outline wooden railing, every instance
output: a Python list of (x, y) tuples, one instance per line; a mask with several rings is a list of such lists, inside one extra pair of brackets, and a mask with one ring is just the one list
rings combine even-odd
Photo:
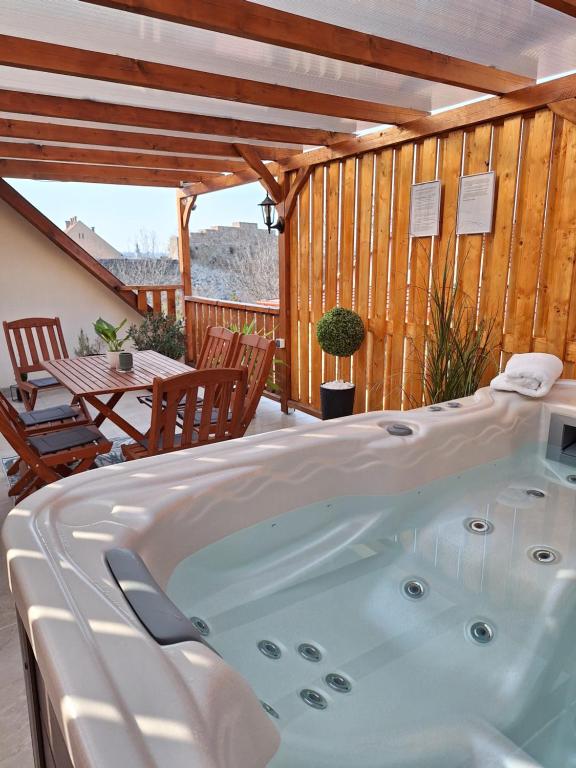
[[(185, 298), (186, 329), (187, 343), (187, 357), (191, 362), (195, 361), (200, 350), (206, 329), (214, 325), (237, 329), (241, 332), (248, 326), (253, 323), (253, 332), (261, 334), (273, 339), (277, 338), (278, 328), (279, 309), (271, 306), (218, 300), (194, 296)], [(274, 385), (267, 389), (273, 393), (278, 393), (281, 375), (280, 369), (281, 363), (277, 360), (270, 380)], [(282, 358), (280, 350), (277, 358)]]
[(180, 317), (184, 316), (183, 295), (183, 291), (182, 286), (178, 284), (172, 285), (127, 285), (122, 288), (122, 291), (129, 291), (135, 293), (137, 297), (137, 307), (140, 312), (145, 313), (151, 310), (155, 313), (163, 312), (168, 315)]

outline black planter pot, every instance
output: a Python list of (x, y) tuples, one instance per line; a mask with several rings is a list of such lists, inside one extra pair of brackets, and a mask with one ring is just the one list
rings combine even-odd
[(355, 385), (346, 389), (331, 389), (322, 384), (320, 388), (320, 392), (322, 419), (327, 420), (349, 416), (353, 414), (355, 393)]

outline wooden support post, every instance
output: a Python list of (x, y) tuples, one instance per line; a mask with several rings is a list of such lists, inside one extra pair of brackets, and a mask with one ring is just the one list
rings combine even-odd
[[(289, 410), (288, 403), (291, 391), (291, 350), (290, 319), (291, 306), (290, 287), (290, 238), (291, 216), (286, 217), (285, 205), (283, 201), (277, 207), (278, 215), (285, 217), (285, 224), (284, 231), (278, 235), (279, 265), (279, 324), (278, 337), (284, 339), (284, 349), (280, 351), (278, 355), (282, 362), (280, 374), (281, 386), (281, 392), (280, 396), (281, 410), (287, 414)], [(289, 182), (288, 175), (284, 175), (280, 180), (283, 196), (285, 200), (289, 191)]]
[(194, 345), (194, 336), (192, 326), (192, 318), (186, 307), (186, 298), (192, 296), (192, 284), (189, 227), (190, 216), (195, 207), (196, 196), (187, 196), (180, 190), (177, 195), (178, 241), (178, 257), (183, 293), (183, 308), (185, 320), (186, 344), (186, 356), (188, 360), (195, 360), (196, 352)]

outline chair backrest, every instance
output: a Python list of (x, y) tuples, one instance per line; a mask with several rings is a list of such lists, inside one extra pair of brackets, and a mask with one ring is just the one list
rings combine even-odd
[[(153, 388), (152, 418), (147, 447), (150, 455), (232, 439), (239, 436), (244, 405), (247, 381), (247, 371), (241, 368), (218, 368), (197, 370), (164, 379), (155, 378)], [(177, 422), (182, 426), (181, 433), (176, 435)]]
[(230, 367), (233, 358), (235, 354), (239, 336), (239, 334), (223, 327), (215, 326), (209, 326), (206, 330), (200, 353), (196, 362), (196, 369), (223, 368)]
[(275, 341), (256, 334), (242, 334), (239, 338), (235, 356), (231, 364), (235, 367), (245, 367), (247, 371), (247, 389), (243, 415), (241, 421), (242, 430), (240, 434), (244, 434), (254, 416), (271, 370), (275, 351)]
[(37, 476), (47, 483), (51, 483), (60, 477), (55, 471), (46, 465), (39, 454), (27, 441), (24, 433), (24, 429), (19, 420), (17, 412), (4, 395), (0, 392), (0, 432), (22, 460), (32, 469)]
[(10, 357), (17, 382), (21, 380), (22, 374), (43, 370), (43, 361), (68, 357), (66, 346), (59, 317), (53, 318), (27, 318), (9, 322), (5, 321), (3, 323), (6, 340)]

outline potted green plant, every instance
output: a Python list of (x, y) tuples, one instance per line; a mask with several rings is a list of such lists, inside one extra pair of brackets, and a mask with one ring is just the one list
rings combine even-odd
[(119, 332), (127, 321), (126, 317), (118, 326), (114, 326), (100, 317), (94, 324), (94, 328), (96, 335), (104, 341), (108, 349), (107, 354), (107, 358), (110, 368), (118, 368), (119, 358), (119, 354), (128, 337), (128, 334), (122, 338), (119, 337)]
[(127, 334), (132, 340), (136, 349), (140, 351), (147, 350), (153, 350), (172, 359), (181, 359), (185, 353), (186, 341), (183, 326), (183, 321), (172, 316), (168, 316), (163, 313), (148, 313), (140, 325), (131, 325)]
[[(364, 323), (358, 314), (352, 310), (340, 307), (335, 307), (324, 314), (316, 326), (316, 335), (320, 346), (325, 353), (342, 358), (352, 356), (361, 346), (365, 337)], [(353, 413), (355, 392), (355, 385), (350, 382), (336, 380), (321, 384), (321, 402), (322, 416), (324, 420), (348, 416)]]

